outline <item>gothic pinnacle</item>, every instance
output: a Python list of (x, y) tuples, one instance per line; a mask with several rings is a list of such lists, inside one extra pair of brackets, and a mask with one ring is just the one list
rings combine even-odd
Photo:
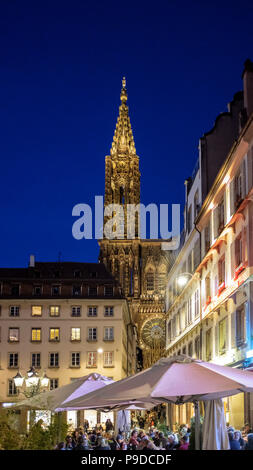
[(127, 97), (126, 84), (126, 79), (127, 78), (123, 77), (122, 82), (122, 86), (120, 98), (122, 102), (123, 103), (127, 101), (128, 95)]
[(119, 109), (119, 115), (117, 121), (112, 144), (111, 151), (111, 155), (115, 156), (120, 154), (123, 155), (127, 155), (131, 156), (136, 155), (136, 151), (131, 126), (130, 120), (128, 112), (128, 107), (126, 103), (127, 99), (126, 80), (123, 76), (122, 83), (122, 87), (120, 96), (121, 102)]

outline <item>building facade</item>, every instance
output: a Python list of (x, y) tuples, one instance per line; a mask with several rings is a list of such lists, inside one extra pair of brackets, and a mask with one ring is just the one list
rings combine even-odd
[[(253, 196), (253, 64), (247, 60), (243, 75), (244, 85), (243, 96), (244, 100), (242, 112), (238, 121), (238, 137), (231, 146), (206, 196), (194, 214), (194, 223), (189, 225), (189, 215), (185, 229), (185, 240), (172, 269), (169, 273), (167, 295), (167, 355), (182, 353), (197, 358), (233, 367), (248, 368), (253, 367), (253, 298), (252, 294), (253, 254), (252, 246)], [(253, 405), (252, 394), (239, 394), (225, 399), (226, 420), (239, 429), (247, 421), (253, 422)], [(191, 405), (180, 408), (170, 407), (170, 420), (176, 422), (189, 421), (192, 412)], [(200, 151), (199, 180), (203, 195), (203, 177), (206, 185), (206, 168), (201, 173), (201, 149)], [(191, 189), (196, 193), (200, 188), (194, 189), (194, 183)], [(189, 190), (189, 197), (195, 197)]]
[(135, 332), (127, 302), (123, 297), (122, 290), (118, 283), (101, 263), (38, 263), (31, 257), (30, 267), (21, 269), (0, 269), (1, 341), (0, 374), (1, 392), (1, 402), (12, 402), (22, 398), (15, 386), (13, 378), (19, 370), (23, 376), (33, 366), (37, 372), (45, 372), (50, 380), (50, 388), (53, 389), (67, 384), (71, 381), (94, 372), (119, 380), (135, 372), (135, 358), (136, 354)]

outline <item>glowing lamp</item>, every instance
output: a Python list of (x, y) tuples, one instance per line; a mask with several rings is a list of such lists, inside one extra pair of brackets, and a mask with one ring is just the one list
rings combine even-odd
[(100, 348), (96, 351), (100, 354), (103, 353), (103, 349), (101, 348)]
[(48, 387), (49, 383), (49, 379), (50, 380), (47, 376), (45, 372), (44, 373), (42, 377), (41, 376), (40, 382), (42, 387)]
[(13, 378), (15, 386), (18, 388), (22, 387), (24, 380), (24, 378), (20, 373), (19, 371), (14, 378)]
[(184, 287), (187, 283), (188, 279), (187, 276), (183, 275), (181, 276), (179, 276), (177, 280), (177, 282), (180, 287)]
[(33, 372), (32, 376), (31, 374), (26, 380), (25, 378), (26, 386), (28, 387), (37, 386), (39, 381), (39, 378), (37, 374), (35, 373), (37, 372)]

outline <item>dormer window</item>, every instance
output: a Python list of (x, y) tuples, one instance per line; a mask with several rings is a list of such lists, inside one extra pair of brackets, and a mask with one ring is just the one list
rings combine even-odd
[(97, 276), (97, 272), (90, 272), (90, 278), (96, 278)]

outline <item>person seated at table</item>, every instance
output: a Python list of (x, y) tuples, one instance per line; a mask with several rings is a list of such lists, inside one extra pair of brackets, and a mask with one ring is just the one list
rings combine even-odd
[(159, 431), (157, 431), (159, 430), (155, 431), (155, 434), (153, 438), (154, 444), (157, 446), (159, 446), (160, 442), (159, 435)]
[(99, 436), (97, 441), (97, 445), (95, 446), (94, 450), (111, 450), (109, 446), (105, 441), (105, 439), (101, 436)]
[(239, 441), (241, 451), (242, 450), (244, 450), (245, 444), (245, 443), (244, 439), (243, 439), (240, 431), (238, 430), (237, 429), (234, 433), (234, 439)]
[(75, 447), (75, 445), (73, 445), (72, 439), (71, 435), (67, 435), (66, 438), (66, 442), (65, 449), (68, 450), (73, 450)]
[(109, 444), (112, 451), (113, 450), (118, 450), (120, 448), (120, 444), (117, 440), (115, 435), (113, 434), (111, 437)]
[(165, 447), (166, 450), (175, 450), (178, 446), (179, 448), (179, 446), (178, 442), (177, 442), (174, 434), (169, 434), (168, 437), (168, 441)]
[(238, 439), (237, 441), (234, 437), (234, 432), (229, 431), (228, 433), (230, 448), (230, 450), (240, 450), (240, 444)]
[(94, 445), (96, 441), (97, 437), (96, 431), (97, 430), (93, 429), (91, 434), (89, 435), (89, 439), (92, 445)]
[(140, 443), (141, 441), (146, 434), (145, 435), (145, 431), (141, 430), (138, 435), (137, 439)]
[(79, 435), (79, 433), (78, 429), (75, 429), (75, 431), (73, 431), (71, 438), (72, 436), (72, 445), (75, 447), (77, 444), (78, 439)]
[[(75, 450), (89, 450), (89, 446), (84, 444), (83, 436), (80, 435), (78, 439), (77, 444), (74, 449)], [(87, 443), (88, 445), (88, 440)]]
[(146, 449), (151, 450), (160, 450), (160, 448), (154, 445), (156, 444), (150, 440), (149, 440), (148, 436), (145, 435), (142, 439), (140, 443), (139, 442), (138, 450), (142, 450)]
[(137, 430), (133, 430), (131, 434), (131, 435), (128, 446), (130, 450), (136, 450), (138, 445), (139, 445), (139, 442), (137, 438), (138, 437), (138, 433)]
[(248, 438), (247, 442), (245, 446), (245, 450), (253, 450), (253, 433), (249, 433), (247, 437)]
[(253, 432), (249, 424), (247, 422), (244, 426), (244, 432), (246, 435)]
[(178, 450), (188, 450), (189, 446), (189, 437), (188, 435), (184, 435), (180, 440), (180, 444), (178, 448)]

